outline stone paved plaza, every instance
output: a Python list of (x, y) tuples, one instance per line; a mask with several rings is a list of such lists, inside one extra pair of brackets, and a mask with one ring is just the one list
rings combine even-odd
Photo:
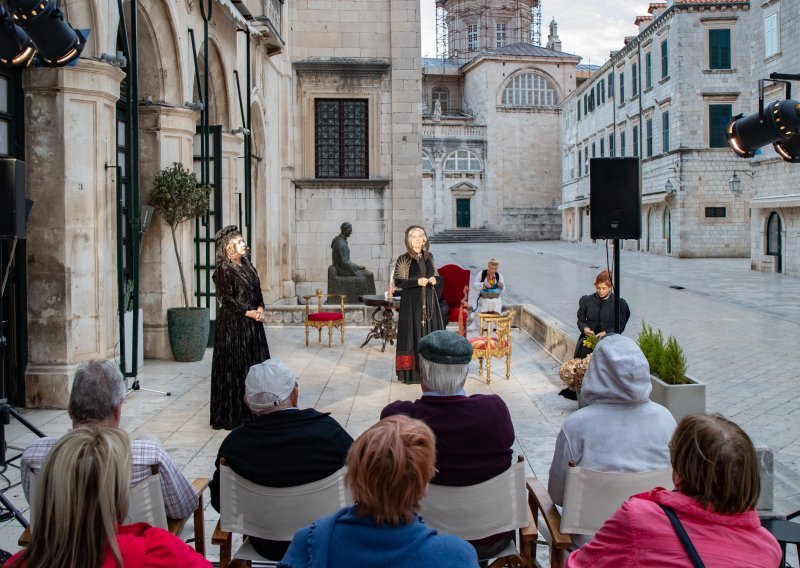
[[(800, 329), (800, 283), (796, 279), (750, 272), (746, 259), (679, 260), (629, 252), (622, 256), (623, 294), (633, 309), (628, 335), (635, 335), (641, 318), (678, 337), (686, 350), (690, 373), (708, 383), (708, 409), (724, 412), (745, 427), (753, 437), (774, 448), (781, 469), (791, 478), (800, 466), (797, 378), (800, 362), (794, 351)], [(392, 400), (418, 398), (419, 386), (400, 384), (393, 380), (393, 349), (381, 353), (377, 340), (361, 350), (358, 346), (369, 331), (364, 327), (348, 327), (345, 346), (335, 343), (332, 347), (304, 344), (302, 327), (267, 327), (272, 354), (283, 360), (300, 375), (300, 404), (331, 412), (354, 437), (377, 420), (381, 409)], [(218, 446), (227, 432), (213, 431), (208, 424), (209, 380), (212, 350), (201, 363), (146, 360), (140, 386), (171, 391), (170, 397), (144, 391), (131, 392), (123, 408), (123, 427), (135, 437), (158, 437), (188, 477), (211, 476)], [(604, 249), (558, 242), (528, 243), (494, 245), (433, 245), (438, 265), (454, 261), (480, 268), (489, 256), (499, 257), (511, 301), (534, 304), (572, 327), (578, 295), (592, 291), (593, 276), (605, 261)], [(576, 404), (558, 396), (557, 362), (522, 331), (514, 330), (511, 381), (497, 373), (489, 386), (480, 378), (474, 364), (465, 387), (470, 394), (492, 392), (501, 395), (510, 407), (516, 431), (515, 451), (525, 456), (530, 473), (546, 480), (555, 438), (564, 418), (576, 409)], [(70, 427), (65, 410), (32, 410), (23, 414), (48, 435), (59, 436)], [(14, 420), (6, 429), (10, 458), (35, 438)], [(4, 494), (27, 515), (27, 506), (18, 483), (19, 472), (12, 464), (5, 474), (12, 486)], [(21, 528), (13, 519), (0, 525), (0, 547), (14, 551)], [(206, 534), (209, 541), (218, 515), (206, 506)], [(217, 560), (218, 550), (207, 544), (208, 558)], [(547, 553), (540, 547), (539, 560), (545, 562)], [(670, 284), (684, 286), (684, 290), (669, 289)]]

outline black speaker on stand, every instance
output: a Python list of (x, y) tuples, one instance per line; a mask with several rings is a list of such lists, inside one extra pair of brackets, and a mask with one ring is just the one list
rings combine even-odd
[[(6, 393), (5, 361), (7, 345), (5, 330), (6, 321), (3, 316), (3, 300), (15, 255), (17, 241), (25, 239), (27, 215), (33, 203), (25, 199), (25, 163), (15, 159), (0, 159), (0, 445), (0, 472), (4, 472), (10, 462), (6, 458), (5, 426), (10, 423), (10, 417), (14, 418), (37, 436), (44, 437), (43, 433), (19, 414), (7, 400)], [(29, 523), (3, 493), (4, 489), (0, 494), (0, 522), (14, 517), (22, 526), (27, 527)], [(6, 256), (6, 246), (10, 242), (10, 253)]]
[(640, 239), (642, 230), (641, 213), (641, 199), (640, 166), (639, 158), (592, 158), (590, 162), (590, 212), (591, 216), (590, 233), (592, 239), (613, 239), (614, 263), (613, 277), (614, 295), (615, 332), (619, 334), (620, 330), (620, 239)]

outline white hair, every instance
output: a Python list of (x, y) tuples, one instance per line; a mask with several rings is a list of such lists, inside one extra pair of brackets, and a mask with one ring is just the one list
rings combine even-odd
[(421, 364), (421, 374), (424, 385), (429, 389), (445, 395), (453, 395), (463, 388), (465, 382), (468, 374), (468, 364), (444, 364), (430, 361), (420, 356)]

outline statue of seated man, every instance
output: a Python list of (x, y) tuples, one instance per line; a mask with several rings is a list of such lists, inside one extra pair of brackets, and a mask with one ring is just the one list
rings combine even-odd
[[(365, 267), (352, 262), (350, 258), (350, 251), (347, 239), (352, 233), (352, 225), (348, 221), (341, 224), (341, 233), (334, 238), (331, 244), (333, 264), (328, 268), (328, 294), (347, 294), (346, 303), (359, 303), (359, 296), (372, 294), (376, 293), (373, 273), (365, 269)], [(329, 297), (329, 302), (335, 301)]]

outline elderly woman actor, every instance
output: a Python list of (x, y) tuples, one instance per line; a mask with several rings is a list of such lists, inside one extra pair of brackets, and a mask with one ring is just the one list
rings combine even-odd
[(421, 226), (412, 225), (405, 231), (405, 244), (407, 252), (399, 256), (395, 264), (394, 285), (402, 290), (399, 312), (396, 355), (396, 370), (398, 379), (406, 383), (419, 383), (420, 360), (418, 350), (418, 340), (433, 331), (444, 329), (436, 289), (439, 276), (435, 267), (433, 257), (430, 253), (427, 235)]
[(761, 526), (759, 518), (754, 508), (760, 494), (760, 482), (757, 456), (751, 440), (739, 426), (718, 414), (696, 414), (685, 417), (678, 425), (669, 444), (675, 490), (660, 488), (631, 497), (603, 526), (590, 543), (580, 548), (569, 557), (565, 566), (570, 568), (587, 567), (688, 567), (701, 565), (690, 560), (689, 548), (681, 541), (669, 516), (674, 514), (679, 526), (683, 527), (698, 558), (708, 568), (748, 567), (774, 568), (780, 564), (781, 550), (775, 538)]
[(4, 565), (11, 568), (114, 568), (124, 566), (137, 566), (154, 568), (195, 567), (211, 567), (210, 563), (179, 539), (165, 530), (140, 523), (122, 526), (128, 507), (131, 471), (131, 452), (127, 433), (115, 428), (92, 425), (75, 428), (60, 439), (46, 457), (32, 509), (35, 520), (28, 548), (16, 554)]
[(232, 429), (246, 422), (252, 422), (253, 416), (243, 400), (245, 379), (250, 367), (270, 358), (270, 354), (263, 323), (264, 315), (264, 303), (258, 274), (247, 256), (247, 247), (237, 226), (230, 225), (216, 233), (216, 260), (217, 268), (213, 276), (219, 305), (217, 313), (211, 379), (210, 424), (214, 429)]
[(475, 550), (466, 541), (451, 535), (439, 535), (436, 530), (426, 526), (417, 514), (419, 504), (435, 472), (435, 445), (433, 432), (422, 422), (400, 414), (382, 420), (363, 433), (350, 448), (346, 462), (347, 468), (346, 481), (352, 492), (355, 504), (298, 531), (279, 566), (285, 568), (317, 567), (404, 568), (469, 568), (478, 566)]

